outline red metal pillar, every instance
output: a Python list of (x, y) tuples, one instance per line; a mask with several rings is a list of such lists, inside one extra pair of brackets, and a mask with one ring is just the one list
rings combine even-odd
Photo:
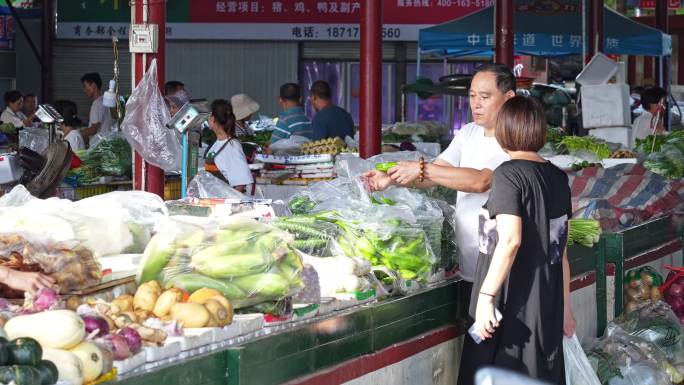
[[(667, 91), (670, 79), (669, 57), (656, 57), (655, 68), (655, 83)], [(655, 17), (655, 27), (665, 33), (669, 33), (668, 18), (668, 0), (656, 0)]]
[(494, 62), (513, 68), (514, 64), (514, 0), (496, 0), (495, 7), (495, 53)]
[(41, 72), (41, 86), (40, 103), (52, 103), (52, 45), (54, 32), (55, 14), (52, 0), (42, 0), (42, 17), (41, 30), (42, 28), (41, 57), (42, 61), (41, 65), (43, 70)]
[(589, 20), (588, 23), (587, 42), (588, 46), (587, 53), (587, 58), (584, 59), (588, 62), (597, 52), (603, 52), (604, 48), (604, 8), (603, 1), (593, 0), (588, 0), (589, 4), (588, 15)]
[[(165, 44), (166, 0), (135, 0), (131, 2), (134, 7), (134, 22), (138, 24), (146, 23), (158, 25), (159, 34), (158, 37), (158, 50), (156, 54), (135, 54), (135, 77), (134, 81), (137, 86), (153, 59), (157, 58), (157, 74), (159, 87), (163, 90), (165, 79)], [(154, 193), (162, 197), (164, 196), (164, 171), (146, 162), (136, 152), (135, 156), (134, 177), (134, 189), (138, 190), (142, 190)]]
[(360, 154), (362, 158), (367, 158), (380, 153), (381, 149), (381, 114), (382, 98), (381, 94), (382, 76), (382, 4), (383, 0), (366, 0), (362, 2), (361, 22), (360, 26), (361, 34), (360, 71)]

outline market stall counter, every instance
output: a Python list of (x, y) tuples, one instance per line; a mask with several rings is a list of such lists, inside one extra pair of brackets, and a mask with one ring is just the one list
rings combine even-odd
[[(359, 384), (372, 383), (373, 372), (384, 368), (383, 377), (386, 383), (405, 382), (403, 368), (427, 365), (425, 370), (414, 370), (411, 383), (427, 383), (448, 384), (455, 383), (459, 337), (465, 333), (464, 304), (459, 302), (462, 285), (459, 281), (449, 281), (405, 297), (394, 298), (349, 309), (345, 311), (287, 324), (268, 326), (252, 334), (223, 345), (215, 345), (212, 352), (174, 361), (162, 367), (134, 372), (117, 382), (122, 385), (132, 385), (158, 383), (167, 385), (256, 384), (262, 385), (283, 383), (302, 384), (344, 383), (356, 379)], [(433, 379), (433, 368), (436, 364), (443, 368), (439, 378)], [(413, 361), (418, 355), (423, 359)], [(430, 359), (425, 360), (428, 350)]]

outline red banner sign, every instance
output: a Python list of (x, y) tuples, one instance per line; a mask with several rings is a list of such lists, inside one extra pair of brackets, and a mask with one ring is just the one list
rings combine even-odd
[[(196, 0), (192, 2), (190, 18), (191, 22), (198, 23), (278, 23), (357, 24), (360, 20), (361, 2), (366, 0), (339, 0), (331, 1), (309, 0)], [(495, 0), (384, 0), (383, 17), (384, 24), (436, 24), (460, 17), (493, 4)]]
[[(656, 0), (641, 0), (640, 3), (640, 8), (651, 9), (655, 8), (656, 4)], [(678, 9), (681, 5), (681, 0), (668, 0), (668, 8), (671, 9)]]

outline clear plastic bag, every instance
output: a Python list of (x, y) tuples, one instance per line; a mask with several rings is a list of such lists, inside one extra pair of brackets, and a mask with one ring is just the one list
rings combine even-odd
[(92, 146), (85, 154), (80, 157), (83, 164), (92, 166), (96, 171), (98, 175), (104, 176), (131, 177), (132, 173), (132, 151), (130, 145), (122, 134), (117, 132), (110, 132), (105, 135), (101, 135), (99, 140), (96, 145)]
[(669, 361), (673, 363), (680, 363), (684, 362), (684, 340), (682, 337), (682, 326), (678, 319), (668, 304), (662, 301), (655, 302), (647, 301), (639, 309), (624, 314), (610, 322), (607, 327), (606, 332), (609, 336), (617, 332), (624, 332), (643, 339), (652, 343), (660, 349), (666, 356)]
[(204, 287), (220, 290), (231, 301), (236, 309), (268, 301), (276, 301), (296, 293), (304, 286), (300, 275), (303, 267), (300, 257), (291, 246), (293, 237), (286, 232), (249, 219), (230, 217), (224, 220), (208, 220), (204, 218), (182, 217), (172, 217), (161, 224), (145, 251), (138, 275), (138, 283), (158, 279), (166, 288), (176, 287), (192, 292)]
[[(646, 383), (657, 385), (667, 385), (681, 382), (684, 378), (680, 372), (671, 364), (657, 346), (641, 338), (630, 335), (619, 328), (615, 328), (611, 334), (604, 337), (594, 347), (587, 351), (587, 356), (601, 383), (618, 384), (642, 385)], [(642, 382), (644, 378), (649, 378), (647, 382)]]
[(0, 232), (11, 232), (20, 231), (31, 235), (39, 239), (48, 239), (55, 242), (77, 241), (92, 252), (96, 258), (112, 254), (139, 253), (143, 251), (151, 236), (155, 221), (168, 215), (163, 201), (156, 195), (144, 192), (114, 192), (97, 196), (74, 202), (64, 199), (53, 198), (46, 200), (32, 198), (25, 188), (18, 186), (0, 200), (0, 214), (3, 219), (0, 223)]
[(166, 171), (178, 171), (181, 167), (180, 161), (181, 149), (180, 138), (176, 131), (165, 127), (171, 118), (157, 84), (157, 66), (155, 58), (138, 85), (133, 91), (126, 105), (126, 112), (121, 127), (124, 135), (135, 151), (141, 155), (146, 161)]
[(40, 240), (25, 234), (15, 233), (1, 233), (0, 238), (0, 257), (7, 259), (20, 256), (24, 263), (37, 263), (45, 273), (55, 279), (61, 294), (90, 287), (99, 283), (101, 279), (101, 267), (95, 260), (92, 253), (86, 248), (77, 242), (56, 242), (44, 239)]
[(599, 380), (589, 362), (586, 355), (583, 350), (576, 335), (571, 336), (573, 337), (564, 337), (563, 344), (565, 367), (566, 384), (573, 385), (601, 385)]
[(47, 130), (41, 128), (27, 127), (20, 131), (19, 132), (19, 147), (25, 147), (30, 149), (40, 154), (45, 154), (46, 151), (49, 145), (49, 134)]
[(202, 199), (236, 199), (248, 201), (253, 199), (252, 198), (239, 192), (223, 181), (206, 171), (201, 171), (188, 183), (187, 192), (187, 196)]
[(274, 155), (300, 155), (300, 145), (311, 142), (311, 140), (305, 137), (296, 135), (292, 135), (288, 138), (279, 140), (271, 144), (269, 147)]

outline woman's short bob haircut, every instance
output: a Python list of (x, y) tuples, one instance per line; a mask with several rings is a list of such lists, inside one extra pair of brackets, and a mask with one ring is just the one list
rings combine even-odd
[(546, 135), (547, 123), (544, 110), (540, 102), (532, 97), (514, 96), (503, 104), (497, 115), (495, 127), (495, 136), (500, 146), (507, 151), (516, 151), (537, 152), (546, 144)]

